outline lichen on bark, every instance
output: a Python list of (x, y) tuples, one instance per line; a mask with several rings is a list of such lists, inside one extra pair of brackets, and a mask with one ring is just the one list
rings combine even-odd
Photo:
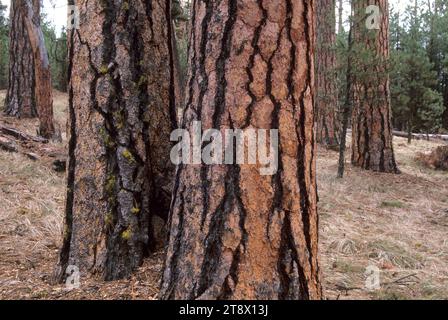
[(66, 221), (68, 235), (61, 251), (57, 275), (61, 279), (67, 265), (77, 265), (83, 274), (89, 273), (98, 274), (107, 280), (126, 277), (141, 264), (144, 257), (157, 245), (152, 221), (157, 216), (166, 218), (170, 200), (171, 182), (174, 168), (169, 159), (170, 148), (170, 133), (175, 125), (174, 89), (172, 82), (169, 1), (141, 0), (130, 0), (125, 8), (119, 2), (84, 1), (76, 1), (80, 11), (80, 28), (69, 32), (70, 72), (69, 96), (70, 130), (67, 203), (66, 208)]

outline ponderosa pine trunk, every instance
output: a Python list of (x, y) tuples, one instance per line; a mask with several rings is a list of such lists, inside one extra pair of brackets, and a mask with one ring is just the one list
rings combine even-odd
[(36, 10), (40, 5), (40, 0), (21, 0), (17, 2), (22, 2), (22, 7), (25, 24), (28, 36), (28, 40), (31, 46), (34, 60), (35, 96), (39, 120), (39, 135), (48, 139), (55, 138), (55, 131), (53, 111), (53, 103), (52, 84), (51, 71), (48, 53), (46, 48), (44, 36), (40, 24), (40, 10)]
[(108, 280), (126, 277), (138, 266), (155, 244), (155, 228), (153, 222), (156, 215), (163, 216), (168, 214), (174, 167), (170, 161), (170, 134), (176, 123), (175, 93), (172, 81), (173, 63), (171, 43), (170, 1), (143, 0), (117, 1), (92, 1), (82, 0), (76, 2), (80, 10), (80, 28), (69, 32), (70, 81), (69, 90), (70, 139), (69, 144), (68, 185), (64, 242), (56, 275), (61, 280), (68, 264), (79, 267), (82, 276), (88, 273), (97, 274)]
[[(10, 43), (9, 50), (9, 79), (4, 111), (6, 115), (21, 118), (37, 117), (38, 114), (35, 96), (36, 85), (34, 72), (35, 68), (33, 53), (26, 28), (24, 12), (22, 9), (24, 4), (22, 0), (13, 0), (10, 6), (10, 28), (9, 39)], [(39, 17), (40, 13), (40, 0), (33, 0), (33, 7), (34, 11)]]
[[(352, 123), (352, 164), (361, 168), (380, 172), (399, 173), (395, 159), (392, 138), (391, 112), (390, 97), (390, 84), (388, 71), (389, 47), (389, 31), (388, 0), (359, 0), (352, 2), (355, 17), (354, 28), (354, 41), (358, 58), (352, 60), (356, 65), (353, 75), (354, 83), (352, 87), (354, 92)], [(366, 10), (369, 5), (375, 5), (380, 8), (379, 29), (368, 29), (366, 23)]]
[(326, 146), (333, 147), (338, 145), (337, 113), (338, 107), (338, 93), (336, 71), (336, 32), (335, 9), (335, 0), (320, 0), (316, 2), (317, 24), (316, 33), (317, 37), (316, 60), (316, 103), (316, 138), (318, 143)]
[(279, 169), (273, 176), (260, 175), (258, 165), (194, 165), (182, 164), (177, 168), (170, 223), (170, 238), (160, 294), (161, 299), (321, 299), (318, 258), (318, 235), (316, 203), (316, 182), (313, 102), (314, 98), (314, 0), (230, 0), (226, 1), (194, 1), (189, 62), (190, 67), (183, 127), (192, 134), (194, 121), (201, 121), (203, 130), (214, 128), (222, 131), (228, 129), (279, 129)]

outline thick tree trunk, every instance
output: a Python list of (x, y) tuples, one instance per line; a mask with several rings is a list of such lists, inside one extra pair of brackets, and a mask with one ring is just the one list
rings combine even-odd
[[(35, 117), (38, 115), (37, 108), (37, 104), (35, 98), (36, 85), (34, 73), (34, 59), (32, 49), (26, 29), (24, 11), (22, 10), (23, 4), (22, 0), (11, 1), (10, 12), (10, 27), (9, 66), (9, 77), (8, 88), (5, 103), (5, 115), (23, 118)], [(39, 1), (34, 1), (34, 11), (38, 16), (40, 13), (40, 5)]]
[(318, 143), (328, 146), (338, 146), (338, 134), (336, 113), (338, 109), (338, 94), (336, 72), (336, 50), (335, 46), (336, 38), (335, 27), (336, 29), (335, 18), (335, 0), (319, 0), (316, 5), (317, 19), (317, 26), (316, 30), (317, 36), (316, 65), (317, 72), (316, 77), (316, 116), (317, 120), (316, 133), (316, 138)]
[(278, 171), (272, 176), (259, 175), (259, 165), (191, 165), (183, 164), (179, 166), (176, 174), (170, 223), (171, 231), (160, 297), (166, 299), (321, 299), (321, 289), (317, 256), (318, 240), (316, 201), (316, 184), (313, 99), (314, 93), (314, 0), (262, 0), (258, 1), (230, 0), (226, 1), (194, 1), (193, 8), (189, 79), (187, 91), (187, 103), (183, 119), (185, 128), (192, 134), (194, 121), (202, 121), (203, 130), (214, 128), (222, 131), (230, 128), (241, 129), (279, 129)]
[(169, 1), (137, 0), (108, 2), (83, 0), (76, 2), (80, 9), (80, 28), (69, 33), (70, 78), (69, 95), (70, 131), (68, 177), (68, 189), (66, 209), (66, 230), (59, 264), (58, 275), (60, 280), (68, 265), (76, 265), (81, 271), (81, 276), (87, 272), (99, 274), (107, 280), (125, 277), (141, 264), (143, 258), (155, 243), (153, 222), (157, 215), (164, 216), (168, 214), (172, 178), (174, 167), (170, 161), (170, 132), (176, 126), (174, 88), (172, 81), (172, 68)]
[(55, 137), (55, 132), (53, 112), (53, 104), (52, 87), (51, 72), (48, 54), (45, 44), (44, 36), (40, 26), (40, 10), (35, 11), (40, 5), (40, 0), (25, 0), (23, 3), (24, 19), (30, 45), (32, 49), (34, 59), (35, 91), (35, 100), (37, 105), (39, 121), (39, 135), (48, 139)]
[[(354, 73), (353, 98), (354, 96), (352, 123), (352, 164), (361, 168), (380, 172), (399, 173), (395, 159), (392, 140), (391, 113), (389, 79), (387, 68), (389, 53), (389, 31), (388, 0), (360, 0), (352, 2), (355, 16), (354, 33), (354, 41), (358, 58), (353, 62), (357, 65)], [(368, 29), (366, 25), (366, 8), (371, 4), (379, 6), (381, 15), (378, 29)]]

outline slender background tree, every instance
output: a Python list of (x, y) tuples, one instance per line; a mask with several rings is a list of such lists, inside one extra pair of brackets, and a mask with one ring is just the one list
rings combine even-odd
[(8, 23), (6, 15), (6, 5), (5, 7), (0, 0), (0, 90), (7, 88), (8, 76), (8, 62), (9, 58), (8, 53), (9, 44), (8, 39)]
[(337, 70), (336, 43), (336, 31), (335, 0), (319, 0), (316, 5), (317, 20), (316, 25), (317, 42), (316, 53), (316, 118), (317, 122), (316, 129), (316, 134), (317, 142), (330, 147), (334, 147), (338, 145), (338, 115), (337, 117), (338, 105)]

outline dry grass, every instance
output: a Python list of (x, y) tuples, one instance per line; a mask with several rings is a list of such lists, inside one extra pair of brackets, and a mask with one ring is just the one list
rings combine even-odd
[[(320, 198), (319, 204), (321, 221), (320, 242), (321, 261), (327, 297), (333, 299), (448, 299), (448, 240), (446, 236), (448, 228), (448, 195), (447, 182), (448, 174), (422, 167), (414, 160), (416, 152), (429, 152), (440, 144), (424, 141), (416, 141), (411, 145), (406, 144), (406, 139), (395, 138), (395, 147), (397, 160), (402, 171), (402, 175), (381, 174), (364, 171), (348, 166), (346, 177), (341, 181), (335, 178), (336, 166), (336, 153), (320, 149), (318, 163), (318, 175)], [(381, 271), (381, 290), (369, 292), (365, 287), (365, 270), (368, 265), (378, 266)]]
[[(60, 236), (62, 229), (62, 218), (65, 183), (64, 175), (59, 175), (53, 172), (49, 166), (31, 160), (23, 155), (0, 151), (0, 218), (0, 270), (1, 274), (0, 281), (0, 297), (11, 288), (20, 283), (22, 273), (37, 271), (42, 263), (46, 263), (49, 257), (55, 257), (60, 241)], [(31, 134), (35, 134), (38, 122), (34, 119), (26, 119), (19, 121), (15, 119), (1, 117), (0, 121), (16, 127)], [(0, 105), (3, 109), (5, 92), (0, 93)], [(33, 283), (33, 276), (24, 281)]]
[[(158, 291), (158, 283), (162, 267), (162, 253), (154, 254), (131, 279), (106, 283), (97, 281), (97, 279), (82, 279), (82, 287), (78, 290), (67, 291), (63, 285), (51, 285), (51, 277), (55, 266), (63, 228), (63, 210), (65, 198), (65, 175), (56, 173), (51, 170), (51, 164), (46, 161), (33, 161), (21, 154), (12, 154), (0, 150), (0, 299), (154, 299)], [(2, 112), (5, 92), (0, 90), (0, 122), (19, 129), (30, 134), (36, 134), (38, 119), (15, 119), (3, 117)], [(60, 126), (65, 145), (66, 116), (68, 100), (66, 94), (54, 91), (54, 110), (56, 123)], [(52, 143), (52, 147), (60, 149), (64, 146)]]
[[(60, 129), (62, 133), (64, 139), (65, 139), (67, 114), (68, 100), (67, 94), (54, 90), (53, 95), (54, 115), (56, 127)], [(38, 127), (38, 119), (21, 119), (19, 122), (15, 119), (2, 117), (1, 120), (5, 123), (13, 126), (29, 134), (34, 135), (36, 134)], [(6, 91), (2, 90), (0, 92), (0, 114), (3, 114), (5, 95), (6, 97)]]
[[(346, 177), (342, 180), (336, 179), (337, 152), (319, 149), (318, 168), (320, 223), (320, 244), (321, 266), (326, 297), (330, 299), (448, 299), (448, 206), (447, 173), (433, 170), (420, 165), (414, 159), (418, 152), (428, 153), (440, 145), (434, 142), (416, 141), (409, 146), (404, 139), (396, 138), (395, 145), (398, 163), (403, 173), (399, 175), (379, 174), (348, 167)], [(54, 173), (42, 162), (34, 162), (23, 156), (0, 151), (0, 258), (0, 299), (22, 298), (31, 299), (152, 299), (156, 297), (158, 283), (162, 267), (163, 253), (156, 254), (130, 279), (106, 283), (100, 282), (95, 279), (82, 279), (82, 289), (67, 292), (63, 286), (52, 286), (49, 281), (56, 261), (61, 232), (65, 189), (65, 176)], [(368, 265), (377, 265), (381, 270), (381, 290), (371, 292), (365, 289), (365, 270)], [(55, 93), (55, 115), (64, 132), (65, 126), (66, 95)], [(1, 118), (0, 119), (35, 134), (37, 122), (33, 120), (18, 121)], [(4, 95), (0, 92), (0, 106)]]
[(438, 147), (430, 153), (428, 154), (422, 153), (418, 153), (416, 156), (416, 160), (422, 164), (423, 165), (432, 169), (448, 171), (448, 146), (446, 145)]

